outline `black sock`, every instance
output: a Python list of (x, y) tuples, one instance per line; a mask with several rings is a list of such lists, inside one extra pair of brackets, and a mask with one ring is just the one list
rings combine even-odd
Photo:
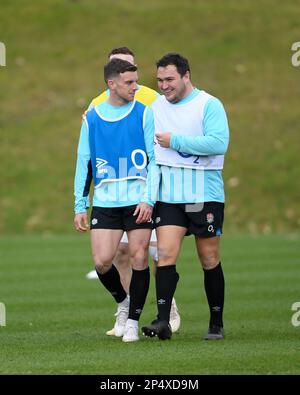
[(158, 316), (160, 320), (164, 320), (169, 322), (171, 305), (173, 296), (175, 292), (177, 283), (179, 279), (179, 275), (176, 271), (176, 265), (169, 265), (165, 266), (157, 267), (156, 272), (156, 294), (157, 300)]
[(120, 276), (118, 271), (114, 265), (112, 265), (112, 266), (106, 273), (102, 274), (96, 271), (99, 279), (106, 289), (109, 291), (116, 301), (118, 303), (122, 302), (126, 297), (127, 296), (126, 292), (123, 287), (120, 280)]
[(142, 312), (145, 303), (149, 288), (150, 280), (150, 274), (149, 267), (143, 270), (138, 270), (132, 269), (132, 277), (130, 285), (130, 297), (129, 314), (128, 318), (134, 320), (138, 321)]
[(214, 325), (223, 326), (223, 316), (224, 296), (224, 292), (225, 286), (224, 277), (221, 265), (221, 261), (214, 269), (208, 270), (204, 270), (204, 281), (205, 289), (210, 311), (210, 321), (209, 326)]

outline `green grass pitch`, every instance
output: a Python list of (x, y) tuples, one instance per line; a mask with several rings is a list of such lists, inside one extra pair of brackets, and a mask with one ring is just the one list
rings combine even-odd
[[(81, 235), (49, 237), (30, 236), (0, 237), (0, 301), (6, 305), (6, 326), (0, 326), (0, 374), (187, 374), (300, 374), (300, 326), (294, 327), (291, 323), (293, 302), (300, 301), (299, 285), (299, 236), (228, 236), (224, 234), (222, 241), (222, 258), (226, 279), (225, 323), (226, 337), (224, 341), (206, 342), (201, 339), (207, 328), (208, 310), (203, 285), (203, 274), (197, 262), (192, 237), (185, 240), (178, 265), (180, 280), (175, 296), (183, 319), (179, 334), (174, 334), (171, 341), (162, 341), (141, 337), (141, 341), (131, 344), (124, 344), (120, 339), (105, 337), (105, 331), (111, 328), (114, 318), (115, 304), (97, 280), (87, 280), (84, 275), (92, 268), (89, 238)], [(155, 314), (154, 281), (151, 277), (151, 286), (141, 321), (142, 325), (149, 322)]]

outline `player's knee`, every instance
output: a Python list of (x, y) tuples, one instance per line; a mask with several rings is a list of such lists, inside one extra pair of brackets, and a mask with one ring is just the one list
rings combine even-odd
[(129, 248), (128, 243), (125, 243), (121, 242), (118, 247), (117, 252), (117, 254), (123, 257), (128, 256), (129, 254)]
[(101, 274), (104, 274), (111, 268), (112, 264), (112, 260), (103, 258), (104, 257), (96, 256), (94, 254), (94, 260), (96, 271)]
[(131, 252), (130, 257), (132, 261), (133, 268), (138, 270), (142, 270), (148, 267), (148, 250), (147, 246), (140, 245), (142, 246), (138, 246), (133, 250)]
[(167, 265), (174, 264), (176, 260), (177, 256), (177, 254), (173, 251), (175, 250), (170, 248), (164, 247), (159, 247), (158, 250), (158, 256), (160, 264), (165, 265)]
[(218, 265), (219, 261), (219, 253), (216, 251), (212, 251), (212, 252), (204, 254), (201, 255), (200, 258), (202, 266), (205, 270), (209, 270), (213, 269)]

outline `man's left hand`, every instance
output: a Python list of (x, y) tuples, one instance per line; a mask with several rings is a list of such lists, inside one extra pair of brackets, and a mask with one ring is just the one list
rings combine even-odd
[(165, 148), (169, 148), (170, 146), (170, 142), (172, 133), (171, 132), (167, 132), (161, 133), (163, 132), (158, 132), (155, 134), (158, 144), (161, 146)]

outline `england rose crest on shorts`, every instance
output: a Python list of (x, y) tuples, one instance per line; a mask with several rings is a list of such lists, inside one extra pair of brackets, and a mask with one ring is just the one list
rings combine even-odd
[(212, 213), (208, 213), (206, 216), (207, 223), (211, 224), (212, 223), (214, 222), (214, 215)]

